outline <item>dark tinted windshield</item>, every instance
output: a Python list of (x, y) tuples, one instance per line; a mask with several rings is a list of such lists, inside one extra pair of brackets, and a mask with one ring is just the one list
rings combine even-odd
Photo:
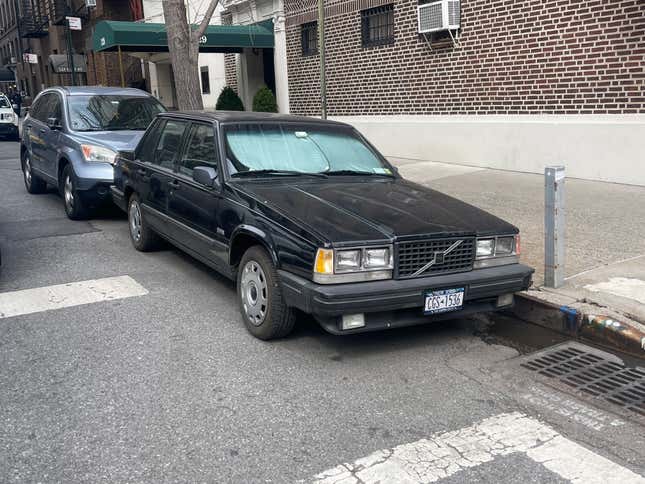
[(89, 96), (69, 96), (69, 109), (71, 129), (81, 131), (145, 130), (157, 113), (165, 111), (164, 107), (155, 98), (140, 96), (96, 95)]
[(0, 96), (0, 108), (10, 108), (12, 107), (8, 99), (4, 96)]
[(390, 169), (375, 152), (349, 129), (332, 129), (323, 127), (287, 124), (239, 124), (225, 127), (225, 135), (228, 167), (232, 176), (244, 172), (255, 172), (271, 170), (287, 172), (312, 173), (353, 172), (390, 175)]

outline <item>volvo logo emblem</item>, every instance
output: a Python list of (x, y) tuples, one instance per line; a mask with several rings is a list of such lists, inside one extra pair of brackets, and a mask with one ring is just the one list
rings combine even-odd
[(413, 272), (412, 277), (417, 276), (423, 273), (433, 266), (437, 264), (443, 264), (445, 261), (445, 257), (459, 247), (464, 241), (459, 239), (444, 251), (438, 251), (434, 252), (434, 256), (432, 260), (426, 264), (414, 273)]

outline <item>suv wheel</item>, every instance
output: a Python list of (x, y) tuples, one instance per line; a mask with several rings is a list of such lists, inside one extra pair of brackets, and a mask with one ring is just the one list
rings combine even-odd
[(129, 198), (128, 205), (128, 220), (129, 232), (132, 243), (136, 250), (144, 252), (152, 250), (158, 247), (159, 243), (159, 237), (147, 224), (144, 218), (139, 198), (135, 193)]
[(88, 210), (80, 196), (76, 187), (75, 175), (73, 171), (72, 166), (68, 164), (65, 167), (62, 174), (61, 185), (61, 191), (63, 196), (65, 209), (68, 218), (75, 220), (81, 220), (87, 218)]
[(277, 272), (273, 263), (266, 250), (259, 246), (254, 246), (246, 251), (239, 265), (237, 281), (237, 290), (240, 309), (246, 326), (249, 332), (259, 339), (268, 340), (283, 337), (291, 332), (295, 323), (295, 312), (285, 304)]
[(30, 156), (28, 151), (24, 151), (22, 162), (23, 177), (26, 189), (28, 193), (33, 194), (37, 194), (45, 192), (46, 188), (46, 182), (35, 175), (32, 170), (31, 161)]

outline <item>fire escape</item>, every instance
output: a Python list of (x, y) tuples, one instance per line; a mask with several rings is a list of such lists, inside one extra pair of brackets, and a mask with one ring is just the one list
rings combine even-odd
[(36, 38), (43, 37), (48, 35), (50, 0), (21, 0), (21, 16), (19, 19), (20, 31), (23, 38)]

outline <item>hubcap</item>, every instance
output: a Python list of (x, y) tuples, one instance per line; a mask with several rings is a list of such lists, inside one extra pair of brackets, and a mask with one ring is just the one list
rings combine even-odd
[(130, 212), (129, 210), (130, 220), (130, 229), (132, 237), (137, 243), (141, 237), (141, 229), (142, 225), (141, 220), (141, 214), (139, 206), (137, 202), (133, 201), (130, 206)]
[(74, 195), (72, 181), (70, 176), (68, 175), (65, 180), (64, 185), (64, 197), (66, 206), (71, 210), (74, 205)]
[(24, 175), (26, 183), (29, 187), (31, 185), (32, 177), (30, 162), (30, 160), (28, 156), (25, 159), (24, 171)]
[(266, 277), (260, 265), (256, 261), (252, 260), (246, 263), (242, 271), (241, 286), (241, 296), (244, 310), (247, 316), (253, 325), (258, 326), (262, 324), (266, 316), (267, 308), (268, 289)]

